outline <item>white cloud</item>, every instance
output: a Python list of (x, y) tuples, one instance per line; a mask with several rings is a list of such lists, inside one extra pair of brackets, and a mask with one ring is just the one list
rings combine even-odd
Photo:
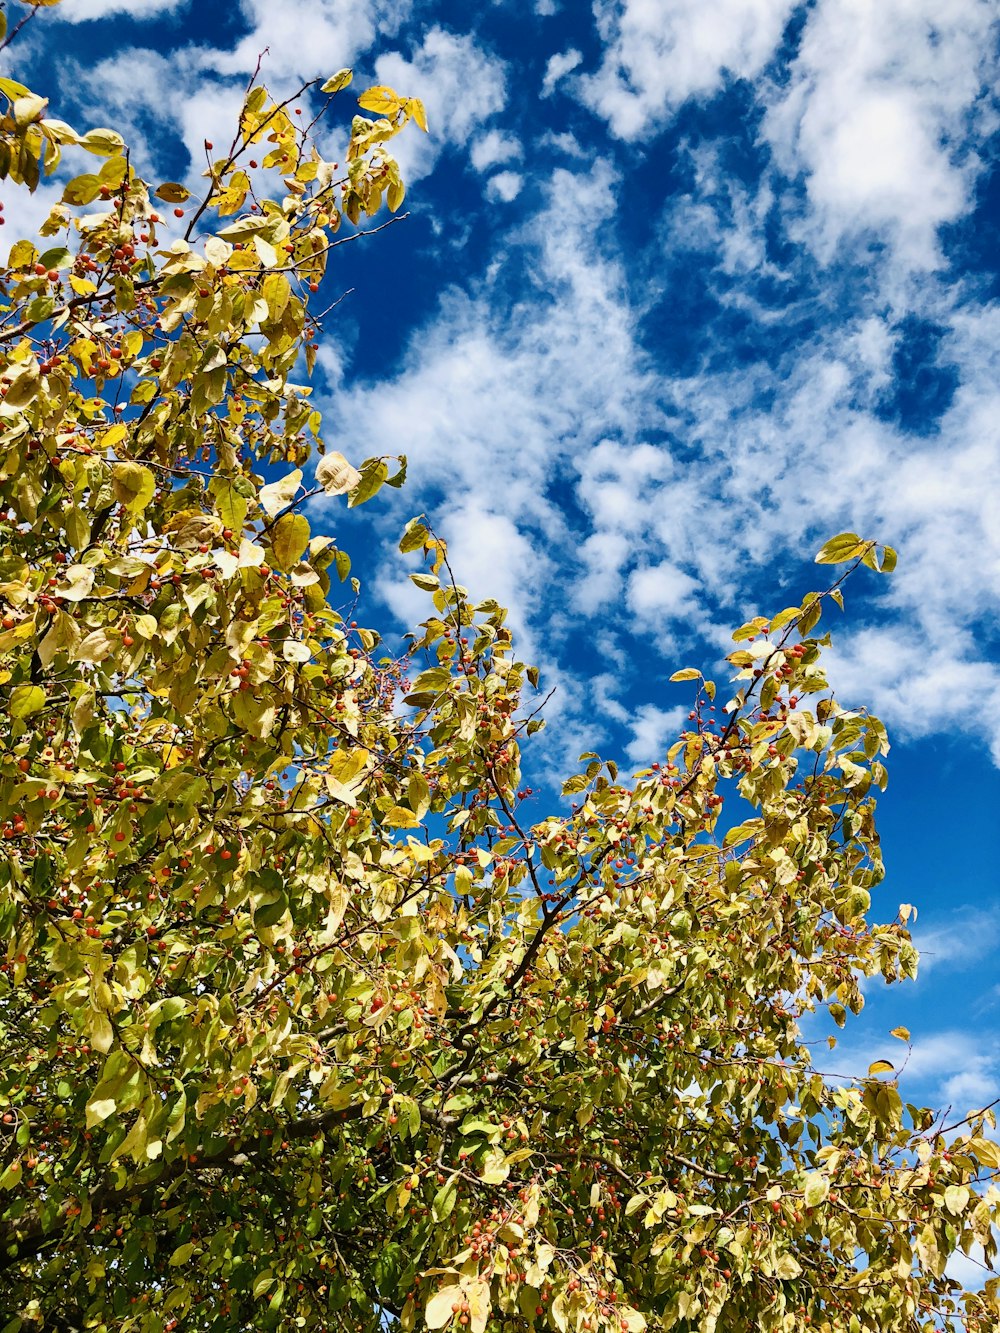
[(583, 59), (582, 53), (574, 47), (564, 52), (554, 54), (548, 60), (540, 93), (543, 98), (550, 96), (560, 81), (569, 73), (578, 67)]
[(947, 918), (928, 921), (921, 916), (912, 928), (913, 941), (920, 953), (919, 981), (923, 981), (930, 971), (938, 969), (965, 970), (978, 966), (984, 959), (993, 956), (1000, 948), (1000, 903), (982, 908), (969, 906), (954, 909)]
[(495, 129), (491, 129), (477, 138), (472, 147), (470, 157), (475, 171), (483, 172), (496, 165), (520, 158), (523, 150), (519, 139), (512, 134)]
[(508, 203), (513, 201), (520, 193), (524, 183), (523, 177), (520, 173), (512, 171), (503, 171), (495, 174), (487, 182), (485, 193), (487, 198), (491, 200), (497, 200)]
[(764, 129), (785, 172), (805, 177), (809, 208), (800, 235), (826, 260), (842, 239), (875, 234), (891, 240), (908, 267), (930, 268), (939, 263), (937, 228), (967, 210), (972, 180), (979, 164), (966, 142), (968, 117), (985, 81), (993, 76), (995, 8), (989, 0), (953, 0), (944, 9), (934, 0), (820, 0), (809, 15), (789, 81), (774, 94)]
[[(657, 419), (648, 374), (636, 345), (620, 265), (602, 253), (602, 222), (610, 207), (616, 179), (605, 162), (584, 171), (555, 170), (547, 186), (545, 208), (508, 239), (486, 276), (472, 293), (448, 292), (430, 325), (415, 338), (394, 378), (351, 387), (334, 396), (330, 409), (341, 419), (364, 419), (373, 438), (399, 439), (409, 458), (408, 484), (401, 502), (411, 512), (425, 506), (434, 513), (436, 529), (450, 541), (457, 577), (484, 594), (490, 591), (516, 612), (525, 642), (527, 627), (551, 656), (576, 621), (567, 599), (567, 562), (574, 566), (576, 538), (550, 488), (555, 479), (574, 485), (577, 461), (585, 461), (598, 433), (631, 433), (638, 421)], [(578, 691), (567, 685), (557, 706), (572, 714), (560, 722), (560, 744), (568, 751), (577, 734), (571, 718), (586, 712), (592, 728), (595, 714), (586, 685)], [(523, 265), (546, 296), (509, 307), (511, 273)], [(394, 592), (391, 605), (403, 620), (412, 606)], [(588, 555), (606, 559), (593, 547)]]
[[(920, 608), (903, 605), (910, 613), (903, 624), (888, 624), (840, 635), (830, 655), (829, 676), (841, 699), (852, 703), (868, 702), (898, 738), (915, 739), (948, 729), (979, 731), (978, 719), (985, 712), (988, 717), (1000, 701), (1000, 674), (995, 665), (978, 657), (974, 643), (959, 641), (953, 619), (944, 634), (935, 633), (936, 642), (928, 640), (913, 622)], [(1000, 731), (995, 724), (986, 729), (996, 760), (1000, 764)]]
[(689, 98), (710, 95), (721, 86), (726, 77), (747, 78), (756, 77), (774, 52), (795, 0), (716, 0), (710, 5), (701, 0), (676, 0), (665, 6), (661, 0), (594, 0), (595, 17), (605, 48), (599, 70), (579, 79), (578, 90), (582, 100), (604, 118), (616, 136), (628, 140), (638, 139), (661, 126), (669, 111)]
[[(829, 329), (770, 370), (760, 366), (735, 373), (698, 375), (672, 385), (688, 449), (697, 449), (697, 468), (677, 468), (677, 483), (618, 485), (613, 510), (602, 521), (623, 526), (656, 557), (677, 560), (723, 603), (746, 578), (745, 561), (762, 568), (806, 552), (837, 531), (851, 530), (889, 542), (900, 550), (900, 568), (880, 588), (872, 624), (836, 629), (830, 679), (844, 700), (870, 703), (900, 735), (914, 737), (948, 729), (986, 739), (1000, 762), (1000, 670), (981, 629), (1000, 613), (1000, 497), (983, 479), (1000, 472), (1000, 398), (996, 344), (1000, 307), (953, 310), (940, 356), (957, 369), (959, 388), (935, 430), (917, 439), (878, 415), (872, 385), (884, 386), (892, 337), (869, 319)], [(592, 501), (596, 521), (602, 522), (600, 497)], [(726, 534), (725, 540), (704, 540), (704, 533)]]
[[(477, 499), (484, 511), (502, 513), (548, 542), (565, 540), (563, 517), (547, 494), (551, 476), (574, 476), (573, 459), (585, 457), (595, 430), (630, 429), (633, 421), (648, 414), (643, 399), (648, 382), (635, 347), (620, 265), (603, 257), (598, 241), (602, 220), (610, 207), (615, 178), (606, 163), (599, 162), (588, 172), (555, 171), (548, 185), (546, 207), (516, 234), (477, 290), (446, 293), (431, 324), (414, 340), (399, 373), (391, 380), (356, 386), (335, 401), (334, 411), (364, 417), (374, 437), (404, 439), (410, 462), (410, 504), (422, 488), (441, 487), (450, 513), (449, 496)], [(526, 262), (547, 299), (507, 309), (511, 267)], [(597, 364), (616, 369), (616, 375), (593, 375)]]
[(132, 20), (142, 20), (162, 17), (164, 14), (187, 8), (191, 0), (64, 0), (53, 13), (55, 18), (70, 22), (78, 22), (103, 18), (111, 14), (126, 13)]
[(662, 620), (669, 620), (684, 617), (690, 622), (696, 611), (694, 595), (699, 586), (697, 581), (670, 562), (663, 562), (657, 565), (640, 567), (632, 572), (628, 580), (627, 599), (629, 607), (637, 621), (648, 626)]
[[(1000, 762), (1000, 672), (976, 626), (1000, 614), (1000, 495), (982, 480), (1000, 472), (1000, 307), (958, 307), (946, 287), (925, 288), (923, 300), (946, 332), (938, 356), (957, 370), (958, 390), (935, 430), (915, 439), (880, 412), (901, 335), (898, 315), (865, 308), (842, 324), (833, 322), (774, 361), (677, 378), (654, 372), (636, 339), (640, 312), (631, 304), (623, 265), (607, 247), (602, 221), (612, 214), (617, 180), (606, 163), (554, 172), (542, 211), (505, 240), (478, 288), (449, 293), (393, 378), (353, 388), (334, 405), (339, 414), (368, 421), (377, 437), (405, 439), (411, 466), (407, 504), (433, 506), (445, 535), (461, 496), (483, 513), (502, 516), (545, 557), (551, 585), (540, 599), (524, 562), (505, 595), (530, 618), (543, 615), (552, 652), (577, 615), (600, 616), (607, 635), (633, 634), (663, 657), (681, 647), (680, 632), (721, 647), (722, 625), (741, 619), (749, 588), (795, 564), (836, 531), (852, 530), (890, 542), (901, 550), (899, 570), (878, 587), (877, 618), (836, 627), (830, 680), (845, 703), (870, 703), (899, 737), (963, 731), (992, 742)], [(739, 274), (743, 248), (720, 242), (715, 253)], [(554, 486), (573, 496), (572, 517), (552, 494)], [(760, 607), (770, 611), (788, 599), (778, 590)], [(760, 226), (748, 202), (741, 229)]]
[(670, 744), (675, 740), (684, 718), (684, 709), (677, 707), (666, 710), (647, 704), (642, 706), (628, 719), (632, 736), (626, 747), (626, 753), (631, 762), (637, 765), (647, 765), (662, 758)]
[[(221, 74), (245, 75), (254, 69), (258, 55), (267, 50), (261, 70), (264, 83), (304, 82), (321, 74), (326, 78), (344, 66), (350, 66), (379, 39), (394, 36), (411, 14), (411, 0), (280, 0), (240, 0), (240, 7), (251, 30), (229, 51), (214, 52), (212, 67)], [(414, 90), (409, 95), (421, 95)]]
[(5, 263), (10, 249), (20, 239), (29, 239), (38, 246), (38, 229), (45, 221), (54, 205), (60, 201), (63, 186), (43, 181), (33, 194), (22, 188), (6, 192), (4, 200), (5, 209), (3, 214), (4, 224), (0, 233), (0, 263)]
[(558, 132), (546, 131), (537, 140), (538, 149), (552, 149), (572, 159), (581, 160), (591, 156), (590, 152), (582, 146), (578, 139), (569, 131)]
[(578, 549), (577, 556), (581, 571), (573, 590), (573, 604), (584, 614), (592, 615), (610, 602), (619, 594), (621, 583), (621, 570), (630, 560), (630, 543), (624, 534), (614, 531), (600, 531), (587, 536)]
[(1000, 1093), (1000, 1046), (994, 1033), (981, 1035), (959, 1030), (938, 1032), (915, 1041), (901, 1079), (931, 1083), (936, 1091), (935, 1104), (952, 1106), (959, 1115), (988, 1103)]
[[(988, 736), (1000, 761), (1000, 671), (980, 631), (1000, 610), (1000, 496), (982, 480), (1000, 471), (1000, 306), (964, 307), (939, 278), (896, 290), (897, 301), (859, 300), (856, 311), (772, 360), (718, 371), (717, 346), (686, 379), (655, 370), (640, 341), (641, 301), (670, 300), (676, 269), (657, 257), (653, 282), (629, 284), (631, 261), (614, 250), (619, 179), (608, 162), (555, 169), (541, 190), (543, 208), (501, 241), (479, 283), (448, 293), (393, 377), (338, 393), (343, 368), (335, 358), (326, 367), (337, 411), (368, 422), (374, 435), (403, 441), (412, 467), (404, 504), (432, 507), (442, 528), (490, 534), (492, 559), (473, 570), (496, 573), (523, 624), (556, 653), (578, 617), (599, 615), (605, 638), (631, 633), (658, 653), (672, 652), (681, 628), (716, 645), (718, 625), (734, 619), (766, 569), (787, 568), (831, 533), (849, 528), (893, 542), (901, 551), (900, 569), (882, 588), (876, 619), (837, 635), (831, 666), (835, 688), (846, 701), (871, 701), (898, 734), (916, 736), (944, 729)], [(473, 38), (430, 27), (410, 54), (383, 53), (374, 76), (426, 100), (432, 135), (402, 135), (405, 175), (414, 182), (448, 149), (467, 150), (477, 171), (518, 160), (520, 142), (497, 117), (506, 107), (505, 66)], [(687, 151), (693, 184), (658, 232), (668, 260), (678, 239), (697, 250), (700, 264), (725, 278), (719, 298), (765, 323), (790, 317), (790, 308), (758, 302), (753, 282), (786, 280), (767, 260), (766, 225), (776, 203), (766, 182), (756, 192), (727, 176), (720, 151), (704, 146)], [(90, 71), (89, 93), (141, 139), (145, 101), (171, 107), (196, 161), (204, 135), (221, 140), (234, 115), (239, 86), (205, 77), (210, 53), (189, 49), (167, 59), (151, 51), (128, 51)], [(934, 430), (914, 439), (882, 413), (907, 308), (915, 308), (945, 330), (938, 359), (954, 367), (959, 388)], [(779, 22), (780, 6), (742, 3), (713, 57), (732, 47), (738, 55), (709, 61), (697, 14), (686, 4), (674, 9), (657, 60), (699, 52), (685, 86), (715, 87), (724, 69), (756, 69)], [(883, 19), (869, 18), (843, 74), (848, 86), (927, 87), (928, 123), (954, 124), (975, 81), (975, 67), (954, 94), (942, 92), (916, 38), (896, 43), (903, 54), (888, 70), (871, 53)], [(808, 124), (836, 73), (810, 23), (834, 23), (823, 0), (808, 23), (789, 88), (800, 87), (796, 128), (786, 146), (795, 164), (809, 162)], [(326, 2), (315, 9), (315, 22), (334, 26), (348, 49), (396, 22), (378, 2), (355, 7)], [(634, 2), (601, 14), (609, 41), (631, 51), (650, 9)], [(981, 5), (959, 0), (955, 33), (941, 35), (947, 69), (960, 69)], [(524, 170), (509, 168), (488, 176), (487, 197), (509, 202), (523, 189)], [(772, 137), (793, 93), (769, 89)], [(743, 22), (751, 12), (763, 22), (751, 41)], [(254, 0), (246, 11), (264, 25), (271, 21)], [(136, 159), (156, 153), (156, 141), (140, 146)], [(521, 556), (527, 547), (543, 553), (535, 565)], [(561, 148), (582, 153), (576, 139), (563, 138)], [(520, 553), (503, 565), (500, 548)]]

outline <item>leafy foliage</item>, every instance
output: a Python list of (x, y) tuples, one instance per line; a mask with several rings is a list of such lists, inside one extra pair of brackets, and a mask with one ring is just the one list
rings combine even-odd
[[(349, 557), (302, 512), (319, 492), (357, 505), (403, 477), (395, 461), (325, 453), (309, 388), (290, 378), (312, 364), (321, 321), (309, 308), (341, 224), (403, 198), (385, 142), (423, 107), (380, 87), (359, 100), (380, 119), (355, 118), (345, 176), (310, 149), (292, 107), (252, 85), (232, 149), (210, 164), (200, 203), (175, 182), (148, 189), (109, 130), (76, 136), (6, 81), (5, 174), (31, 188), (67, 143), (99, 154), (100, 169), (71, 179), (44, 230), (48, 249), (21, 240), (11, 249), (0, 333), (0, 692), (0, 944), (0, 1305), (10, 1330), (90, 1326), (106, 1329), (377, 1328), (593, 1330), (908, 1330), (960, 1319), (972, 1330), (996, 1326), (997, 1282), (960, 1294), (944, 1273), (949, 1255), (979, 1243), (993, 1257), (1000, 1156), (988, 1110), (949, 1127), (901, 1100), (887, 1059), (853, 1082), (822, 1073), (800, 1031), (802, 1015), (824, 1008), (840, 1027), (863, 1006), (860, 978), (914, 975), (907, 906), (886, 925), (868, 920), (882, 868), (872, 813), (888, 741), (877, 718), (840, 707), (825, 688), (819, 616), (840, 585), (736, 631), (735, 697), (722, 709), (701, 673), (689, 726), (666, 756), (627, 784), (593, 753), (566, 786), (571, 813), (531, 820), (519, 747), (540, 724), (521, 696), (538, 675), (515, 659), (501, 606), (468, 601), (432, 528), (413, 519), (400, 549), (423, 554), (430, 614), (397, 660), (350, 617)], [(893, 553), (845, 533), (819, 556), (889, 570)], [(157, 198), (188, 218), (185, 236), (158, 249)], [(322, 454), (312, 490), (303, 481), (311, 444)], [(350, 81), (343, 70), (323, 86), (332, 97)], [(246, 175), (254, 151), (271, 182)]]

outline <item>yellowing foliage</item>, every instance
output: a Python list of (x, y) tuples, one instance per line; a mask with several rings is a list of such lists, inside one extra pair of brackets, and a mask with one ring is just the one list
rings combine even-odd
[[(82, 135), (44, 119), (45, 101), (6, 79), (0, 172), (31, 189), (67, 141), (87, 146), (105, 162), (68, 184), (41, 237), (16, 243), (3, 279), (0, 368), (0, 1305), (5, 1329), (164, 1330), (454, 1328), (585, 1333), (930, 1330), (944, 1317), (981, 1331), (997, 1327), (997, 1281), (963, 1294), (944, 1275), (949, 1256), (978, 1245), (993, 1259), (999, 1156), (989, 1111), (943, 1126), (930, 1110), (903, 1105), (887, 1059), (853, 1082), (826, 1077), (799, 1029), (803, 1015), (825, 1007), (839, 1026), (862, 1007), (861, 978), (913, 976), (908, 906), (882, 924), (869, 915), (882, 873), (873, 813), (888, 741), (877, 718), (834, 704), (825, 688), (819, 618), (840, 584), (736, 631), (731, 702), (691, 667), (674, 678), (697, 683), (690, 724), (662, 760), (627, 782), (592, 753), (566, 785), (573, 810), (538, 818), (521, 783), (521, 746), (539, 725), (500, 605), (468, 601), (431, 526), (413, 519), (400, 548), (424, 555), (428, 616), (397, 660), (352, 615), (348, 560), (307, 500), (357, 505), (404, 476), (396, 459), (351, 460), (364, 423), (339, 422), (343, 440), (304, 480), (323, 425), (299, 377), (323, 332), (310, 304), (342, 225), (398, 201), (403, 186), (383, 144), (423, 107), (382, 87), (361, 96), (345, 172), (319, 159), (288, 107), (251, 88), (233, 149), (212, 163), (202, 199), (171, 182), (150, 190), (109, 130)], [(891, 552), (844, 533), (819, 558), (891, 569)], [(183, 212), (184, 237), (165, 237), (157, 200)], [(332, 96), (350, 82), (343, 70), (321, 89)]]

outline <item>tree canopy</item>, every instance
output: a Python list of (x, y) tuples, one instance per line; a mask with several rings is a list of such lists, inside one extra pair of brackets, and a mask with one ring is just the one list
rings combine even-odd
[[(69, 178), (40, 236), (12, 244), (0, 292), (0, 957), (0, 1313), (3, 1329), (185, 1330), (446, 1328), (590, 1333), (898, 1330), (997, 1327), (998, 1279), (965, 1293), (945, 1273), (956, 1252), (995, 1256), (1000, 1154), (988, 1109), (950, 1122), (902, 1100), (888, 1059), (851, 1079), (828, 1071), (809, 1036), (862, 1010), (864, 978), (915, 975), (909, 906), (872, 912), (883, 871), (873, 813), (889, 743), (877, 717), (833, 699), (824, 676), (822, 619), (846, 578), (734, 633), (731, 698), (692, 668), (689, 724), (667, 753), (628, 780), (591, 752), (543, 819), (522, 776), (522, 747), (541, 725), (537, 672), (517, 660), (502, 606), (470, 599), (429, 521), (407, 523), (400, 549), (419, 555), (428, 616), (394, 655), (360, 622), (348, 553), (320, 529), (331, 504), (356, 506), (404, 479), (405, 459), (354, 457), (364, 424), (328, 441), (307, 380), (331, 314), (313, 307), (335, 248), (366, 234), (365, 219), (401, 206), (404, 188), (385, 144), (411, 120), (426, 129), (422, 103), (380, 86), (362, 94), (342, 168), (315, 149), (315, 120), (351, 82), (347, 70), (275, 102), (254, 78), (230, 148), (206, 147), (205, 193), (143, 181), (117, 132), (71, 130), (24, 84), (1, 78), (0, 178), (32, 190), (68, 148), (93, 155), (93, 169)], [(817, 558), (889, 573), (892, 549), (842, 533)]]

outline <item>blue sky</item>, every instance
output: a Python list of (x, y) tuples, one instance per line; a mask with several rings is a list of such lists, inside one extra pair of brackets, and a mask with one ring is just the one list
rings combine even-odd
[[(874, 905), (889, 920), (902, 900), (916, 904), (924, 973), (910, 988), (871, 987), (866, 1017), (846, 1033), (835, 1067), (855, 1070), (895, 1045), (887, 1031), (902, 1021), (915, 1035), (903, 1088), (909, 1098), (967, 1109), (1000, 1095), (1000, 885), (992, 842), (999, 830), (1000, 383), (998, 5), (991, 0), (523, 0), (477, 5), (448, 0), (68, 0), (30, 25), (12, 66), (70, 122), (109, 123), (125, 133), (147, 180), (189, 175), (203, 138), (223, 140), (259, 51), (273, 90), (352, 64), (359, 86), (381, 81), (425, 100), (432, 133), (401, 142), (410, 218), (369, 242), (342, 248), (325, 284), (331, 296), (354, 287), (319, 355), (328, 440), (356, 462), (376, 451), (408, 454), (409, 485), (348, 517), (339, 506), (327, 515), (368, 580), (367, 621), (397, 633), (427, 612), (393, 547), (404, 520), (422, 510), (449, 542), (456, 571), (475, 592), (509, 604), (522, 651), (557, 688), (528, 778), (550, 793), (581, 750), (596, 749), (635, 767), (660, 757), (687, 707), (686, 688), (665, 683), (674, 668), (695, 663), (718, 675), (730, 628), (751, 614), (778, 610), (824, 579), (810, 558), (825, 538), (846, 528), (896, 545), (900, 567), (891, 580), (857, 577), (836, 633), (831, 675), (841, 701), (873, 705), (895, 742), (881, 820), (889, 876)], [(28, 205), (7, 198), (7, 239), (47, 211), (55, 186)]]

